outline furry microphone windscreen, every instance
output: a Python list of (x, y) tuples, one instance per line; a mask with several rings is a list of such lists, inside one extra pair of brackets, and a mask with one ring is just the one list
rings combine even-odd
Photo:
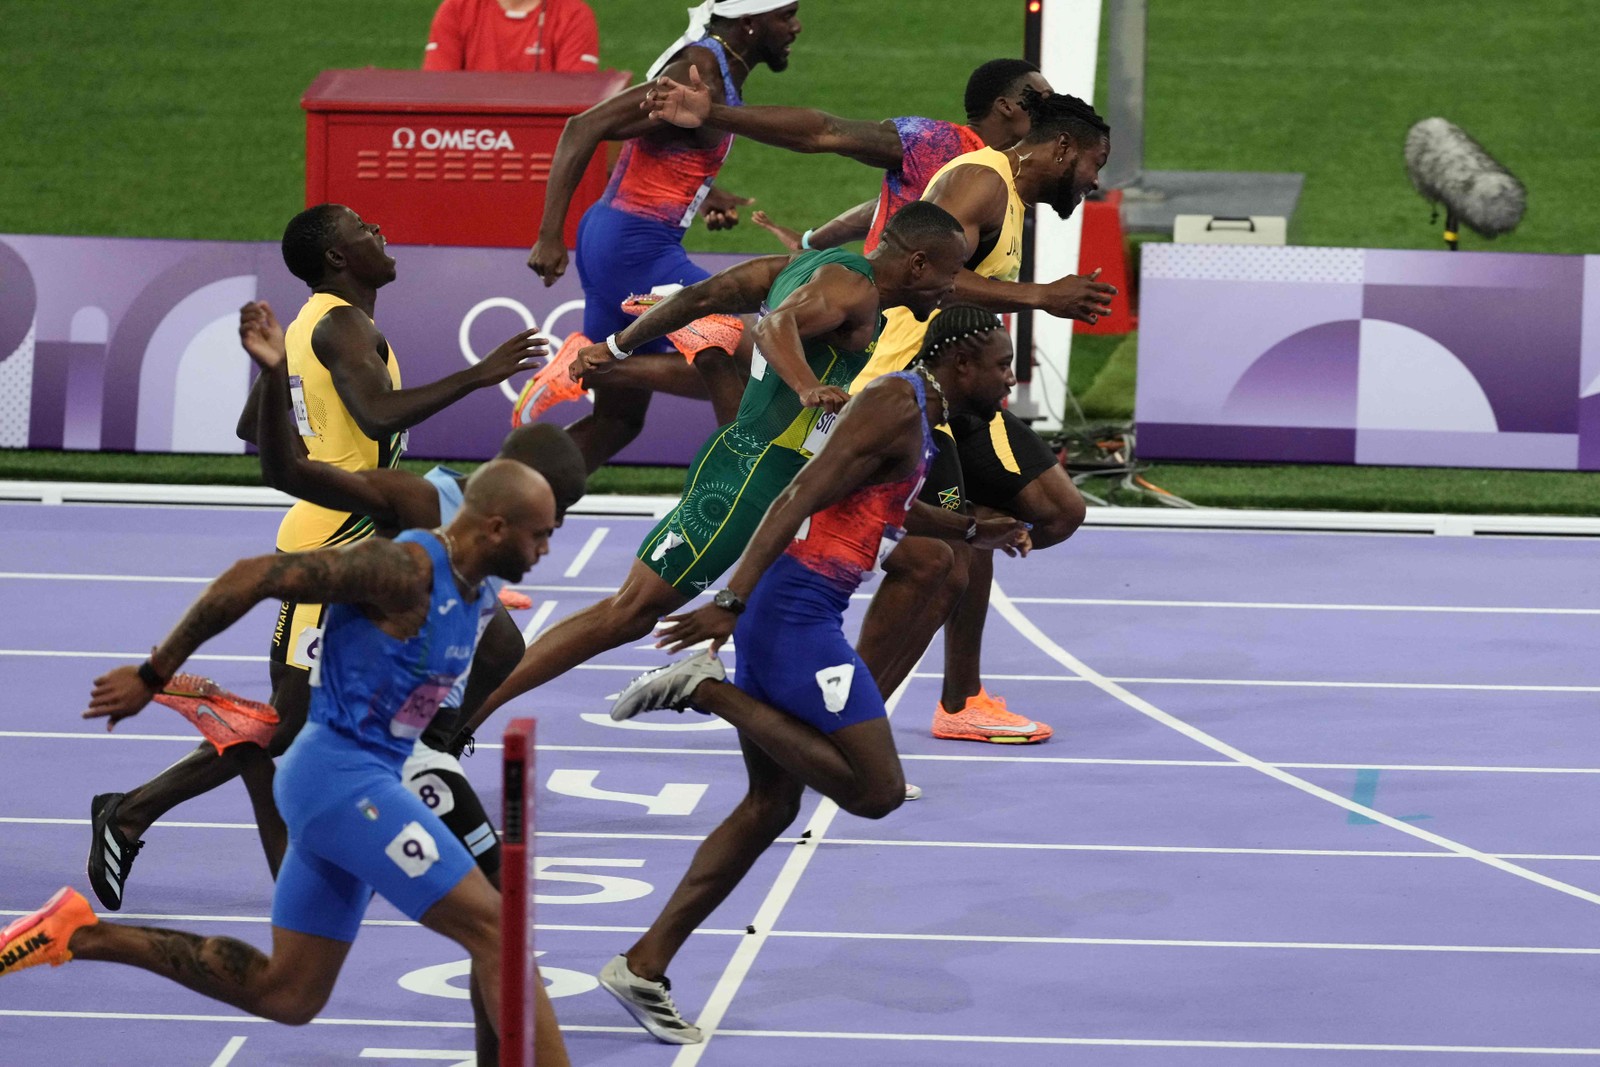
[(1526, 187), (1470, 136), (1448, 120), (1436, 117), (1419, 121), (1409, 130), (1405, 145), (1405, 161), (1410, 180), (1421, 195), (1431, 202), (1442, 203), (1454, 215), (1482, 236), (1490, 238), (1512, 231), (1521, 221), (1526, 207)]

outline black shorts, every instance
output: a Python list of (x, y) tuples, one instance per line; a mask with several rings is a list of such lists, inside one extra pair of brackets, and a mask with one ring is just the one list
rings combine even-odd
[(499, 838), (480, 799), (454, 756), (420, 743), (402, 768), (402, 782), (408, 790), (422, 800), (467, 849), (483, 872), (492, 879), (498, 874), (501, 863), (501, 847)]
[(958, 450), (967, 501), (991, 508), (1004, 510), (1027, 485), (1060, 462), (1055, 453), (1024, 420), (1003, 409), (992, 421), (957, 415), (951, 421)]
[(317, 646), (325, 614), (325, 604), (282, 601), (273, 630), (269, 654), (272, 663), (309, 671), (317, 653)]
[(918, 499), (932, 506), (958, 512), (964, 511), (966, 496), (961, 461), (958, 455), (955, 440), (944, 428), (934, 430), (932, 436), (937, 450), (930, 463)]

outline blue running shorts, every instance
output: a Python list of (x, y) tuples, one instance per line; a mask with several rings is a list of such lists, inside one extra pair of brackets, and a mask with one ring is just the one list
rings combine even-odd
[[(585, 295), (584, 334), (596, 343), (627, 326), (635, 317), (621, 310), (621, 304), (630, 295), (650, 293), (657, 286), (672, 284), (686, 286), (707, 279), (709, 273), (691, 261), (682, 244), (684, 230), (676, 226), (636, 216), (596, 202), (584, 213), (578, 228), (576, 267)], [(663, 337), (636, 350), (645, 353), (676, 352), (672, 343)]]
[(278, 764), (273, 796), (288, 828), (289, 843), (274, 890), (272, 925), (344, 942), (354, 941), (374, 890), (410, 918), (417, 921), (474, 869), (474, 858), (424, 802), (401, 784), (397, 768), (365, 747), (320, 723), (307, 723)]
[(844, 636), (842, 618), (851, 594), (785, 554), (761, 578), (735, 628), (736, 669), (734, 683), (748, 694), (828, 734), (852, 725), (887, 715), (873, 676)]

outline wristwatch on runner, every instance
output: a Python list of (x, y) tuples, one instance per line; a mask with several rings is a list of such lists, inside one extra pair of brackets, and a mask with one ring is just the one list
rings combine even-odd
[(713, 597), (713, 604), (717, 607), (728, 611), (736, 615), (741, 614), (745, 608), (745, 601), (731, 589), (725, 588), (716, 592)]

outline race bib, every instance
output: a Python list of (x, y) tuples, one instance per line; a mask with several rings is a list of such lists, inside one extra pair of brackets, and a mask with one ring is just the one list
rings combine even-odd
[(397, 712), (389, 724), (389, 730), (392, 736), (402, 739), (413, 740), (422, 734), (436, 714), (441, 703), (453, 686), (455, 678), (434, 676), (416, 688)]
[(768, 366), (768, 362), (757, 345), (752, 345), (752, 359), (750, 373), (751, 379), (756, 381), (763, 380)]
[(874, 566), (865, 577), (873, 578), (882, 574), (885, 561), (888, 557), (901, 542), (905, 535), (905, 531), (902, 527), (886, 524), (876, 553)]
[(305, 398), (302, 378), (297, 375), (293, 375), (288, 378), (293, 412), (299, 433), (304, 437), (315, 437), (319, 436), (310, 423), (308, 409)]
[(803, 456), (812, 457), (821, 452), (839, 418), (839, 413), (824, 410), (820, 413), (803, 442), (800, 451)]
[(416, 821), (407, 824), (385, 849), (386, 855), (411, 878), (416, 878), (426, 873), (440, 858), (436, 841), (428, 831)]
[(840, 714), (847, 705), (853, 679), (854, 663), (845, 663), (817, 671), (815, 676), (822, 694), (825, 709), (831, 713)]
[(429, 772), (414, 777), (406, 781), (407, 788), (423, 802), (434, 814), (442, 817), (455, 809), (453, 792), (448, 784), (437, 774)]
[(696, 194), (687, 207), (679, 223), (681, 228), (687, 228), (691, 226), (695, 217), (706, 199), (713, 184), (714, 178), (708, 178), (702, 184)]
[(313, 687), (320, 687), (320, 674), (321, 666), (320, 655), (323, 630), (319, 627), (305, 627), (296, 638), (289, 660), (290, 665), (308, 669), (310, 673), (309, 684)]

